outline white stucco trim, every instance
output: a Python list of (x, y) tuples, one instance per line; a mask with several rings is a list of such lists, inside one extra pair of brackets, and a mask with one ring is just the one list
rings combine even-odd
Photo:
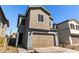
[(59, 34), (56, 32), (49, 32), (47, 33), (54, 34)]
[(22, 17), (20, 17), (19, 21), (19, 25), (20, 25)]
[(56, 43), (55, 41), (57, 47), (58, 45), (59, 47), (58, 35), (56, 33), (55, 37)]
[[(32, 47), (32, 38), (33, 32), (28, 32), (28, 38), (27, 49), (33, 48)], [(30, 35), (29, 36), (29, 34), (30, 34)]]
[(71, 36), (69, 36), (70, 44), (71, 45), (72, 45), (72, 41)]
[(18, 45), (19, 35), (18, 31), (17, 33), (16, 44), (16, 48)]

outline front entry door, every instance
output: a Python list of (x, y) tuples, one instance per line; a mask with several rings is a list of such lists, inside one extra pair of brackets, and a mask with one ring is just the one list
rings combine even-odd
[(21, 34), (23, 33), (19, 34), (19, 38), (18, 43), (20, 45), (22, 45), (23, 34)]

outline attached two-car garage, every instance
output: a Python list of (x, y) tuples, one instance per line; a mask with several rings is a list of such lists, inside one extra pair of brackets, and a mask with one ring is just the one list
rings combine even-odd
[(73, 46), (74, 45), (79, 45), (79, 36), (71, 36)]
[(54, 46), (54, 35), (50, 34), (42, 33), (33, 33), (32, 38), (32, 48), (38, 48), (45, 47), (49, 47)]

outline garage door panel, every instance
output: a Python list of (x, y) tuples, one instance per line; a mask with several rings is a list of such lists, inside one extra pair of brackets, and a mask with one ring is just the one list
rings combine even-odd
[(32, 46), (36, 48), (37, 46), (38, 48), (38, 44), (37, 40), (33, 40)]
[(35, 48), (48, 47), (53, 46), (54, 42), (54, 40), (53, 35), (37, 35), (33, 34), (32, 37), (32, 47)]
[(38, 37), (34, 35), (32, 37), (32, 47), (37, 48), (38, 46)]
[(72, 43), (75, 44), (79, 44), (79, 37), (71, 37), (72, 39)]
[(43, 38), (42, 36), (39, 40), (39, 48), (42, 47), (46, 46), (44, 44), (44, 39), (41, 38)]

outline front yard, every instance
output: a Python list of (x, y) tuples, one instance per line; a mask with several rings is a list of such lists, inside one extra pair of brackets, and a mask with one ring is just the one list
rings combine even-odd
[(0, 53), (19, 53), (18, 48), (10, 46), (6, 46), (8, 47), (0, 47)]
[(79, 51), (79, 46), (67, 46), (65, 47), (70, 49)]
[(79, 46), (73, 46), (64, 44), (60, 44), (60, 47), (66, 48), (79, 51)]

